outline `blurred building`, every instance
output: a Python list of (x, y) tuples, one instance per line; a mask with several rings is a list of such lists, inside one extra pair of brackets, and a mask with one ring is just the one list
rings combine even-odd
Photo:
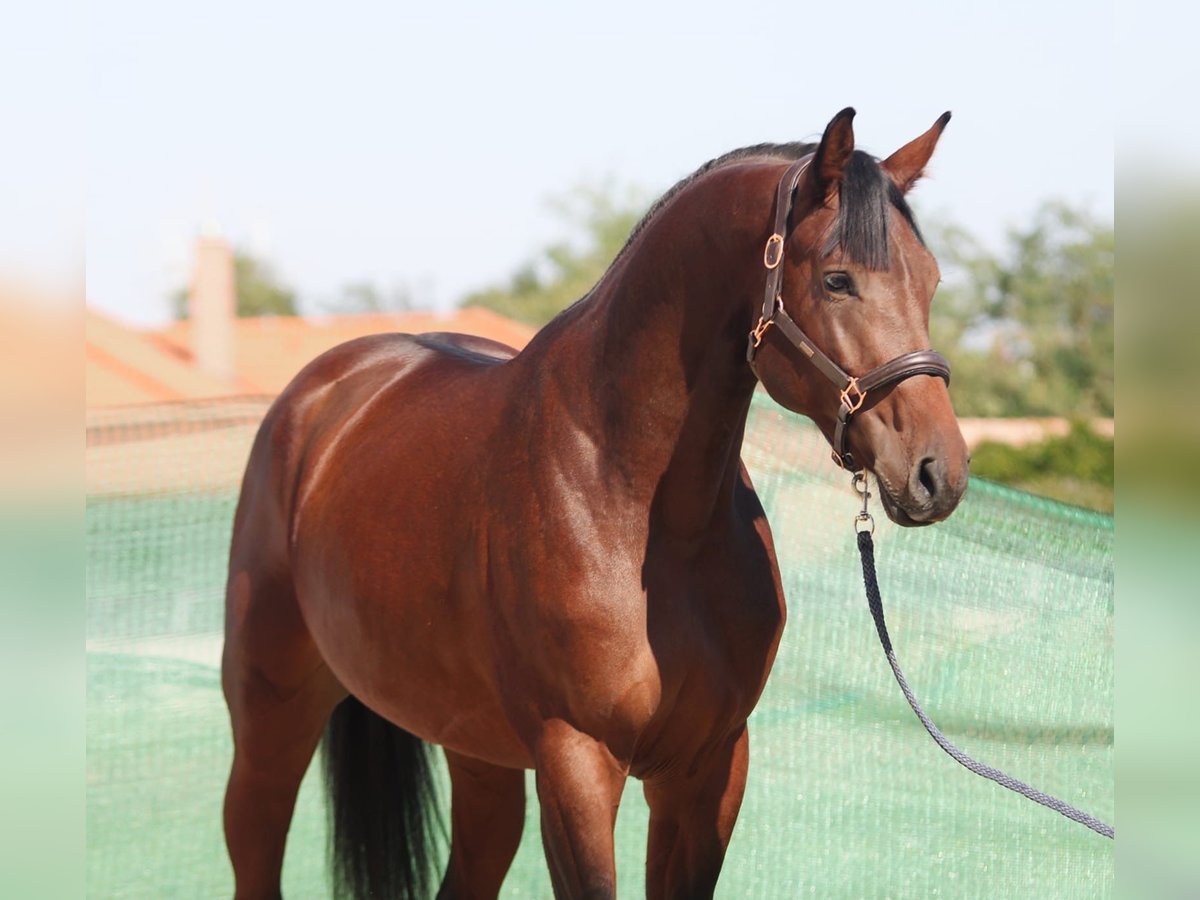
[(195, 270), (189, 296), (189, 317), (154, 332), (132, 329), (91, 308), (87, 311), (85, 331), (87, 408), (246, 395), (277, 395), (304, 365), (331, 347), (362, 336), (383, 333), (459, 332), (488, 338), (521, 349), (537, 330), (483, 308), (473, 307), (442, 314), (423, 312), (302, 317), (297, 316), (237, 317), (232, 254), (227, 242), (207, 235), (198, 241)]

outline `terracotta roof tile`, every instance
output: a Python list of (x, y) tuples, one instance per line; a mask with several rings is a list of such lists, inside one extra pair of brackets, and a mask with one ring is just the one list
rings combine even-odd
[(150, 336), (127, 327), (92, 309), (88, 309), (85, 322), (85, 354), (87, 405), (93, 407), (152, 401), (175, 400), (245, 393), (248, 386), (239, 382), (226, 382), (209, 376), (184, 359), (166, 350)]

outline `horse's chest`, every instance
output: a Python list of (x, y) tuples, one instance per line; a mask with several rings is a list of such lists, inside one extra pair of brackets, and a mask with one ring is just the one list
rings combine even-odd
[(712, 684), (714, 693), (741, 693), (748, 686), (758, 689), (773, 658), (783, 621), (782, 607), (771, 597), (716, 597), (710, 595), (698, 598), (690, 615), (675, 624), (667, 634), (655, 635), (651, 626), (651, 642), (663, 664), (665, 678), (695, 684)]
[(691, 770), (742, 728), (760, 695), (771, 666), (783, 624), (783, 609), (774, 595), (751, 598), (738, 594), (719, 598), (708, 592), (693, 595), (690, 615), (663, 615), (659, 621), (651, 604), (647, 633), (661, 688), (658, 707), (642, 729), (631, 762), (631, 774), (644, 779), (667, 777)]
[(664, 686), (662, 718), (690, 720), (695, 726), (706, 721), (743, 720), (754, 707), (772, 663), (784, 622), (783, 601), (769, 578), (743, 580), (738, 573), (699, 570), (677, 580), (674, 589), (650, 590), (647, 599), (647, 635)]

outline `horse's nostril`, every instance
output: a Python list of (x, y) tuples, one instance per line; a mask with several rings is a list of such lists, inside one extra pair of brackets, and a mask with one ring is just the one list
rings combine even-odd
[(931, 500), (936, 496), (938, 489), (938, 482), (934, 471), (936, 463), (934, 459), (927, 457), (918, 464), (918, 479), (920, 484)]

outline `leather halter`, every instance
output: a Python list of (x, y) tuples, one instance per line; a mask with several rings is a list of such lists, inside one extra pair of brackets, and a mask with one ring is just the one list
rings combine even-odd
[(939, 353), (930, 349), (913, 351), (899, 355), (860, 376), (851, 376), (816, 346), (784, 309), (782, 298), (783, 257), (789, 219), (799, 181), (812, 162), (814, 154), (810, 154), (791, 164), (778, 185), (774, 229), (765, 246), (763, 260), (767, 273), (765, 294), (762, 312), (757, 325), (749, 334), (747, 360), (756, 377), (762, 380), (754, 360), (764, 334), (773, 324), (839, 391), (840, 404), (832, 444), (834, 462), (842, 468), (854, 470), (857, 466), (847, 446), (847, 433), (853, 414), (860, 409), (870, 391), (885, 387), (917, 375), (939, 376), (949, 385), (950, 369), (947, 360)]

